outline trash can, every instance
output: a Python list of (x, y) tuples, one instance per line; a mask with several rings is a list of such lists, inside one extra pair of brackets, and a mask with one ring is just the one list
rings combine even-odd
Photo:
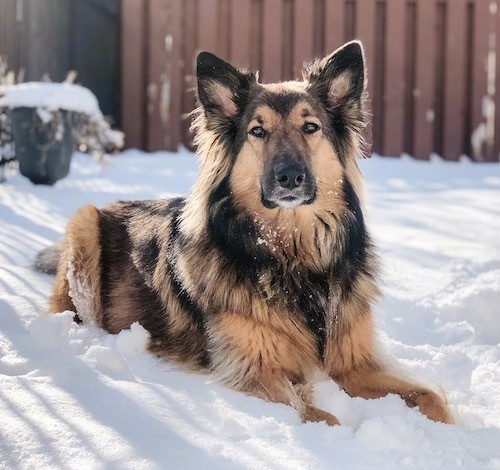
[(39, 112), (38, 108), (18, 107), (9, 110), (12, 133), (14, 138), (16, 157), (19, 163), (19, 171), (35, 184), (53, 185), (59, 180), (67, 176), (69, 172), (74, 145), (69, 116), (70, 112), (65, 110), (47, 111)]

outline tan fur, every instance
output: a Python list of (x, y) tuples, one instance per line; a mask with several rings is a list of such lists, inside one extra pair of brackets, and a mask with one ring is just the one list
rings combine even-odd
[[(335, 332), (327, 343), (325, 354), (325, 367), (336, 381), (337, 377), (349, 372), (363, 364), (370, 362), (372, 358), (373, 346), (373, 329), (371, 315), (366, 315), (358, 319), (352, 326), (344, 328), (340, 327), (341, 332)], [(337, 325), (333, 324), (332, 327), (334, 330)]]
[(292, 382), (302, 382), (304, 377), (320, 367), (316, 357), (314, 337), (304, 326), (293, 321), (285, 312), (271, 311), (263, 304), (258, 318), (229, 313), (221, 315), (220, 319), (216, 322), (217, 334), (223, 337), (216, 341), (217, 345), (222, 343), (225, 356), (228, 350), (234, 351), (236, 357), (244, 358), (247, 367), (249, 367), (259, 375), (277, 371)]
[[(62, 253), (51, 302), (52, 311), (63, 311), (74, 305), (81, 319), (89, 321), (99, 326), (102, 325), (102, 313), (100, 299), (100, 253), (99, 230), (99, 217), (98, 210), (93, 206), (88, 205), (78, 210), (69, 223), (62, 246)], [(80, 299), (78, 293), (80, 289), (92, 294), (90, 299)]]
[(61, 244), (63, 256), (61, 258), (59, 262), (59, 268), (56, 274), (50, 299), (50, 311), (53, 312), (76, 311), (75, 307), (73, 304), (69, 295), (69, 286), (67, 276), (67, 260), (65, 259), (67, 255), (67, 250), (64, 249), (64, 244)]

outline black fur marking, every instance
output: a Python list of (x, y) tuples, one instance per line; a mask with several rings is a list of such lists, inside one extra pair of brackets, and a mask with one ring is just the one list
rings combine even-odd
[(352, 292), (353, 284), (359, 272), (366, 272), (367, 253), (370, 247), (370, 243), (366, 229), (363, 216), (361, 209), (359, 200), (348, 178), (344, 174), (343, 179), (344, 183), (343, 186), (344, 198), (349, 209), (349, 215), (343, 220), (344, 230), (344, 234), (342, 256), (334, 262), (332, 268), (334, 277), (339, 283), (341, 290), (341, 299), (346, 300)]
[(266, 104), (277, 113), (283, 117), (287, 117), (292, 110), (295, 105), (302, 100), (306, 100), (308, 96), (303, 93), (291, 92), (273, 93), (269, 92), (265, 92), (261, 98), (263, 102), (262, 104)]
[(101, 254), (101, 300), (104, 314), (103, 319), (103, 327), (108, 329), (109, 325), (106, 313), (111, 304), (115, 283), (122, 282), (121, 279), (125, 279), (133, 288), (128, 294), (128, 300), (133, 303), (140, 313), (140, 322), (143, 327), (150, 332), (152, 339), (161, 338), (167, 334), (164, 312), (161, 301), (155, 292), (145, 284), (144, 279), (132, 262), (130, 258), (132, 247), (129, 235), (121, 217), (112, 212), (101, 210), (99, 219)]
[(184, 200), (182, 203), (176, 204), (171, 224), (171, 229), (169, 238), (168, 249), (167, 264), (166, 268), (168, 272), (172, 290), (180, 305), (183, 310), (189, 317), (200, 333), (204, 334), (205, 330), (204, 317), (203, 311), (182, 286), (179, 276), (175, 269), (179, 247), (182, 243), (179, 228), (179, 217), (184, 204)]
[(309, 272), (301, 279), (301, 283), (299, 291), (298, 303), (298, 307), (305, 317), (309, 329), (316, 337), (317, 349), (319, 358), (323, 357), (326, 340), (326, 312), (330, 288), (328, 276), (323, 273), (321, 274)]
[(209, 208), (208, 231), (212, 241), (219, 250), (225, 254), (229, 264), (235, 268), (235, 272), (249, 274), (253, 277), (252, 281), (256, 281), (257, 272), (261, 269), (273, 265), (274, 259), (270, 253), (260, 245), (257, 244), (257, 234), (254, 223), (250, 215), (237, 210), (232, 203), (229, 185), (229, 179), (225, 178), (218, 187), (214, 189), (209, 198)]

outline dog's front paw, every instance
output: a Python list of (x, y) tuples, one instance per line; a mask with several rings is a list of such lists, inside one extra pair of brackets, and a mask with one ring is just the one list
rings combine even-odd
[(336, 417), (328, 412), (315, 407), (311, 405), (307, 405), (301, 416), (303, 422), (326, 422), (326, 424), (330, 426), (339, 425), (340, 423)]
[(437, 394), (429, 390), (424, 390), (424, 391), (416, 393), (412, 400), (411, 406), (418, 406), (421, 412), (431, 420), (448, 424), (454, 424), (454, 420), (444, 400)]

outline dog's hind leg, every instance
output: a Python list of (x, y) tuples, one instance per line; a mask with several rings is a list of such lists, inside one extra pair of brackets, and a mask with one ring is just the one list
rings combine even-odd
[(358, 319), (335, 338), (330, 339), (327, 345), (325, 357), (325, 365), (330, 376), (351, 396), (361, 397), (367, 399), (378, 398), (391, 394), (400, 395), (409, 407), (418, 407), (422, 413), (432, 420), (450, 424), (454, 422), (451, 414), (444, 400), (436, 393), (426, 388), (389, 374), (375, 356), (372, 345), (373, 337), (371, 315), (364, 315)]
[(57, 313), (66, 310), (75, 311), (81, 320), (101, 327), (100, 256), (101, 252), (99, 232), (99, 210), (93, 206), (87, 206), (78, 210), (69, 223), (63, 240), (61, 244), (61, 254), (50, 303), (50, 310)]
[(64, 262), (60, 260), (53, 285), (49, 308), (51, 313), (57, 313), (65, 311), (72, 311), (76, 313), (76, 309), (69, 294), (69, 285), (67, 277), (67, 269)]

